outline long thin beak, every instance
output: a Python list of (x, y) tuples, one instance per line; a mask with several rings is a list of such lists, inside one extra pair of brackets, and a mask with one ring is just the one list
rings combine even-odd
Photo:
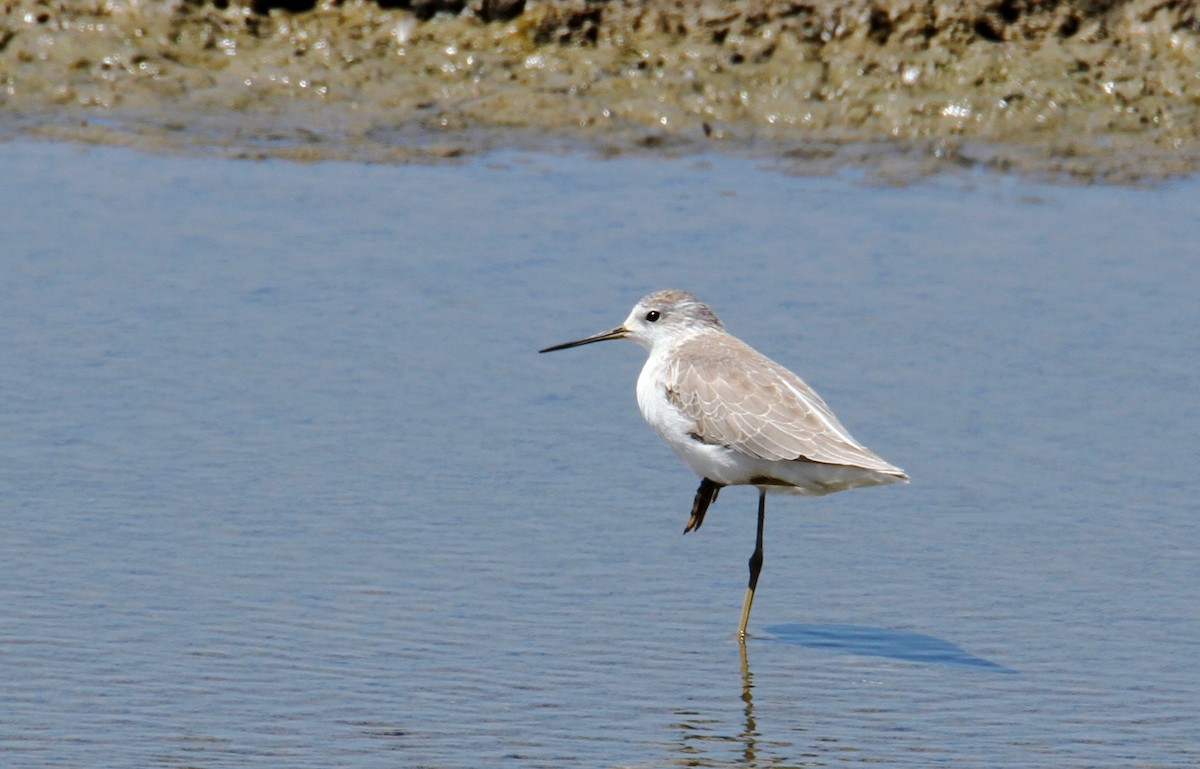
[(602, 341), (625, 338), (630, 332), (622, 326), (608, 331), (604, 332), (579, 340), (553, 346), (538, 351), (543, 353), (565, 349)]

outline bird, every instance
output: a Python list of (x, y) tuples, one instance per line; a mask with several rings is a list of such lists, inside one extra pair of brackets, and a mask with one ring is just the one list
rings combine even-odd
[(640, 299), (622, 324), (601, 333), (539, 350), (543, 354), (609, 340), (628, 339), (641, 345), (649, 353), (636, 384), (637, 403), (644, 419), (685, 464), (701, 478), (683, 534), (698, 530), (723, 487), (748, 484), (758, 489), (756, 546), (749, 560), (749, 577), (737, 637), (744, 644), (752, 605), (762, 567), (766, 495), (768, 491), (817, 496), (854, 488), (908, 482), (908, 475), (855, 440), (820, 396), (797, 375), (729, 333), (713, 310), (687, 291), (672, 289), (653, 292)]

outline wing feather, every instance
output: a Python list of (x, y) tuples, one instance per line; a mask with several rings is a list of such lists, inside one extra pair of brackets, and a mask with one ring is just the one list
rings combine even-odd
[(667, 372), (669, 396), (682, 413), (695, 423), (695, 435), (705, 442), (722, 445), (764, 460), (798, 460), (859, 467), (902, 476), (902, 472), (855, 441), (816, 392), (792, 372), (728, 334), (704, 335), (685, 342)]

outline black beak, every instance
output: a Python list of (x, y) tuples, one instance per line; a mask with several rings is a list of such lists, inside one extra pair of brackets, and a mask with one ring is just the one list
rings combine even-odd
[(625, 338), (629, 332), (622, 326), (608, 331), (604, 332), (582, 339), (545, 348), (538, 352), (543, 353), (576, 347), (596, 342)]

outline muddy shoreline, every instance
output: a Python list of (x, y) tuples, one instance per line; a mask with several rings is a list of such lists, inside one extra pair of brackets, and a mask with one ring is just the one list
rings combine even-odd
[(1194, 1), (1150, 0), (997, 0), (746, 2), (516, 2), (264, 2), (9, 0), (0, 21), (0, 136), (32, 135), (160, 150), (294, 158), (408, 162), (510, 147), (588, 147), (607, 154), (729, 152), (766, 156), (799, 173), (820, 172), (851, 164), (898, 179), (949, 168), (976, 167), (1088, 180), (1137, 181), (1193, 173), (1200, 167), (1200, 11)]

